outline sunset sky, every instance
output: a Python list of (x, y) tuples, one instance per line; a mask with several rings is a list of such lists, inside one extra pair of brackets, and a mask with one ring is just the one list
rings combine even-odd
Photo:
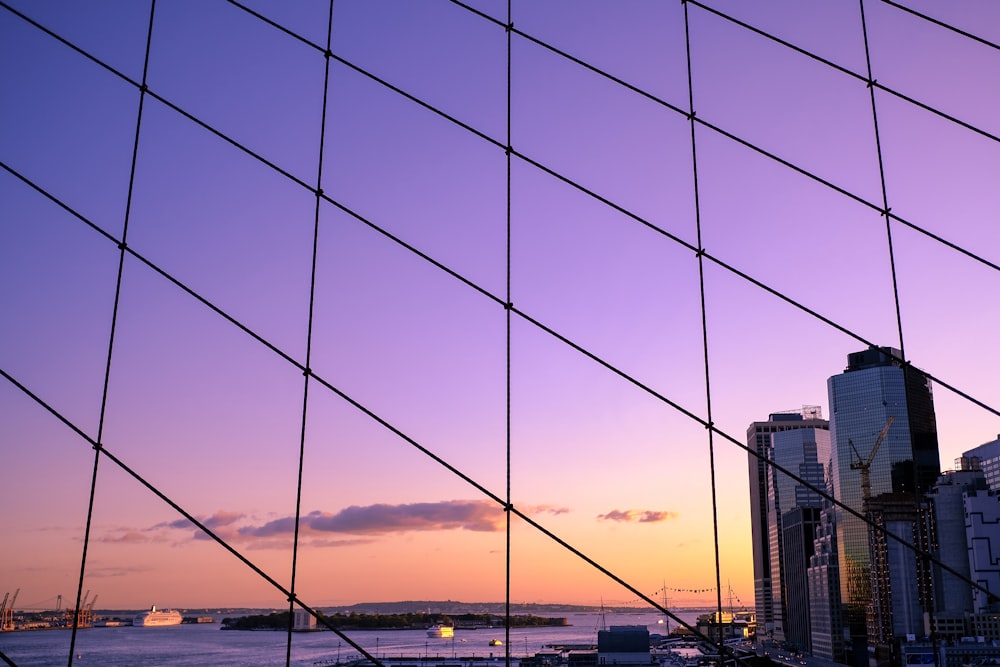
[[(224, 0), (160, 0), (155, 7), (133, 173), (150, 4), (133, 0), (82, 3), (3, 0), (0, 20), (0, 372), (0, 594), (20, 588), (19, 606), (53, 607), (76, 597), (94, 462), (93, 446), (15, 384), (35, 394), (92, 441), (98, 439), (122, 236), (127, 241), (101, 439), (106, 450), (282, 585), (290, 586), (307, 346), (317, 183), (321, 187), (308, 399), (305, 419), (296, 594), (312, 606), (409, 599), (496, 601), (505, 597), (506, 493), (517, 510), (647, 595), (666, 585), (671, 604), (713, 604), (716, 584), (708, 430), (708, 419), (697, 247), (705, 249), (704, 292), (714, 444), (721, 597), (753, 605), (746, 453), (724, 436), (744, 442), (747, 424), (777, 411), (827, 404), (826, 383), (864, 343), (746, 280), (742, 272), (865, 340), (900, 348), (883, 202), (884, 173), (905, 352), (912, 363), (989, 407), (934, 386), (942, 465), (1000, 433), (1000, 307), (1000, 51), (884, 2), (864, 2), (882, 162), (876, 144), (859, 3), (839, 0), (716, 0), (687, 4), (699, 199), (695, 201), (684, 3), (652, 2), (513, 1), (508, 105), (507, 3), (430, 1), (335, 1), (325, 120), (323, 94), (328, 2), (246, 3), (289, 33)], [(108, 458), (100, 458), (83, 589), (99, 595), (98, 608), (283, 606), (283, 595)], [(626, 604), (636, 596), (524, 521), (511, 516), (511, 601)], [(995, 44), (1000, 43), (1000, 6), (987, 0), (922, 3), (901, 3)], [(809, 51), (837, 68), (759, 35), (716, 11)], [(626, 82), (639, 92), (577, 64), (553, 48)], [(93, 56), (103, 67), (32, 24), (32, 20)]]

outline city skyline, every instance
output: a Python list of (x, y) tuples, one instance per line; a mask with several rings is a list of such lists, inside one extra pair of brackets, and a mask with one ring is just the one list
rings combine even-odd
[[(438, 3), (386, 6), (338, 1), (333, 20), (329, 89), (323, 102), (328, 4), (251, 5), (301, 40), (232, 3), (157, 3), (145, 73), (150, 4), (121, 3), (94, 10), (17, 1), (0, 8), (0, 310), (0, 438), (4, 459), (2, 534), (10, 541), (0, 591), (20, 589), (22, 602), (76, 596), (96, 441), (281, 585), (288, 586), (297, 536), (296, 594), (315, 607), (378, 599), (504, 599), (508, 563), (511, 601), (626, 602), (637, 596), (534, 527), (532, 521), (646, 594), (665, 586), (700, 603), (755, 600), (744, 429), (754, 419), (802, 405), (825, 405), (825, 383), (865, 341), (898, 348), (902, 321), (907, 361), (996, 408), (993, 295), (1000, 293), (996, 237), (998, 144), (879, 88), (876, 95), (882, 155), (875, 149), (870, 88), (861, 80), (726, 19), (726, 13), (865, 77), (868, 65), (858, 6), (757, 3), (685, 4), (512, 3), (516, 32), (506, 32), (506, 2)], [(98, 469), (84, 585), (111, 607), (282, 606), (284, 596), (105, 456)], [(997, 52), (883, 2), (865, 6), (873, 79), (995, 135)], [(997, 414), (935, 385), (942, 467), (1000, 431)], [(936, 9), (938, 19), (1000, 42), (998, 8), (960, 3)], [(899, 289), (887, 266), (888, 246), (882, 195), (888, 196)], [(545, 47), (551, 45), (649, 93), (641, 95)], [(735, 269), (850, 331), (846, 333), (748, 281)], [(979, 255), (984, 263), (933, 241), (900, 217)], [(32, 20), (92, 54), (105, 68), (31, 24)], [(116, 297), (118, 304), (106, 399), (104, 381)], [(787, 167), (734, 137), (814, 174), (835, 187)], [(30, 390), (84, 435), (38, 406)]]

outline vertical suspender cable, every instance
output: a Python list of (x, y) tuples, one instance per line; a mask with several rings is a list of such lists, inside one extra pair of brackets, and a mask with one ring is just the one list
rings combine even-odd
[(723, 655), (722, 620), (722, 611), (718, 509), (714, 452), (714, 438), (708, 338), (704, 273), (704, 263), (700, 211), (696, 140), (695, 115), (693, 99), (693, 83), (691, 59), (691, 45), (688, 6), (686, 0), (680, 0), (683, 6), (688, 90), (688, 118), (690, 127), (694, 208), (697, 238), (697, 253), (704, 366), (704, 375), (706, 395), (706, 412), (711, 488), (715, 569), (716, 608), (717, 612), (716, 622), (718, 655), (721, 661)]
[[(505, 35), (506, 41), (506, 162), (505, 166), (506, 178), (506, 244), (505, 306), (506, 412), (505, 435), (506, 445), (506, 494), (505, 499), (508, 510), (512, 506), (511, 491), (511, 307), (511, 131), (511, 57), (512, 21), (511, 0), (507, 0), (507, 7)], [(510, 625), (511, 611), (510, 607), (511, 569), (511, 527), (512, 512), (506, 511), (505, 575), (505, 658), (507, 667), (510, 667)]]
[(299, 546), (303, 473), (311, 368), (311, 358), (315, 302), (318, 241), (322, 195), (322, 180), (330, 70), (333, 10), (334, 0), (329, 1), (326, 47), (324, 54), (324, 79), (323, 83), (314, 212), (307, 331), (302, 410), (296, 492), (294, 532), (293, 538), (288, 620), (286, 648), (286, 666), (291, 665), (291, 651), (296, 593), (297, 561)]
[(147, 79), (155, 6), (155, 0), (151, 0), (143, 67), (142, 82), (140, 87), (134, 139), (122, 235), (119, 245), (119, 260), (104, 377), (97, 437), (93, 446), (95, 452), (93, 465), (76, 600), (69, 646), (68, 665), (72, 667), (75, 650), (75, 646), (81, 613), (81, 599), (85, 576), (99, 466), (103, 445), (103, 432), (105, 420), (111, 368), (124, 268), (128, 228), (135, 177), (143, 108), (147, 90)]
[(872, 76), (872, 72), (867, 25), (864, 8), (864, 0), (859, 0), (860, 13), (867, 72), (867, 85), (870, 95), (873, 125), (878, 163), (883, 206), (881, 214), (885, 218), (888, 258), (890, 267), (900, 352), (903, 362), (907, 359), (904, 344), (903, 327), (902, 322), (892, 234), (892, 223), (888, 201), (884, 167), (883, 153), (881, 147), (875, 92), (875, 82)]

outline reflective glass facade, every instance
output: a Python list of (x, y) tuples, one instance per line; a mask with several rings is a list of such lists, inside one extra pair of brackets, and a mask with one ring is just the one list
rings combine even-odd
[[(823, 419), (820, 407), (806, 406), (801, 411), (772, 413), (767, 421), (752, 422), (747, 429), (747, 442), (749, 449), (757, 454), (748, 455), (752, 544), (757, 622), (759, 634), (764, 638), (774, 631), (775, 613), (775, 601), (773, 596), (771, 540), (772, 535), (768, 525), (768, 461), (771, 455), (773, 433), (807, 428), (828, 430), (828, 422)], [(776, 552), (774, 558), (779, 558)], [(780, 606), (780, 596), (777, 601)]]
[[(818, 520), (818, 511), (822, 506), (822, 496), (774, 467), (769, 467), (767, 471), (767, 518), (770, 558), (774, 624), (774, 639), (779, 640), (794, 640), (800, 647), (808, 643), (808, 627), (792, 633), (794, 637), (788, 635), (789, 613), (789, 587), (788, 576), (789, 558), (784, 549), (784, 519), (789, 512), (797, 508), (816, 508), (814, 520)], [(802, 428), (771, 433), (770, 460), (782, 469), (790, 472), (819, 489), (824, 489), (824, 466), (829, 464), (831, 456), (830, 435), (826, 428)], [(810, 527), (808, 555), (800, 558), (798, 566), (803, 570), (800, 586), (804, 592), (804, 570), (809, 556), (812, 552), (812, 532)]]
[[(849, 355), (847, 370), (828, 379), (828, 391), (831, 414), (830, 428), (835, 460), (832, 471), (834, 494), (839, 501), (860, 513), (864, 510), (860, 464), (868, 464), (871, 498), (885, 493), (923, 493), (931, 488), (940, 473), (936, 428), (930, 382), (923, 374), (911, 367), (902, 367), (892, 356), (901, 356), (898, 350), (887, 348), (874, 348)], [(855, 664), (861, 664), (866, 640), (866, 609), (871, 600), (868, 528), (862, 520), (842, 511), (838, 514), (837, 527), (842, 599), (856, 652)], [(891, 416), (894, 420), (878, 450), (871, 456), (877, 438)]]
[(977, 459), (979, 463), (979, 467), (985, 475), (987, 483), (990, 489), (996, 491), (1000, 490), (1000, 434), (996, 440), (986, 443), (964, 453), (962, 458), (973, 458)]

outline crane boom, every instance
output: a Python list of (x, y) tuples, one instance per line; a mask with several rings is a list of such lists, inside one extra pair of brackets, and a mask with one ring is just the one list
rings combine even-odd
[(870, 466), (875, 454), (882, 443), (895, 419), (895, 416), (890, 416), (885, 425), (877, 437), (874, 444), (871, 452), (866, 463), (866, 467)]
[(848, 441), (859, 461), (850, 464), (850, 468), (860, 470), (863, 506), (866, 509), (871, 496), (870, 475), (870, 467), (875, 456), (880, 446), (884, 440), (891, 426), (895, 420), (895, 416), (889, 416), (885, 425), (874, 441), (873, 447), (866, 460), (863, 461), (859, 452), (850, 439)]

